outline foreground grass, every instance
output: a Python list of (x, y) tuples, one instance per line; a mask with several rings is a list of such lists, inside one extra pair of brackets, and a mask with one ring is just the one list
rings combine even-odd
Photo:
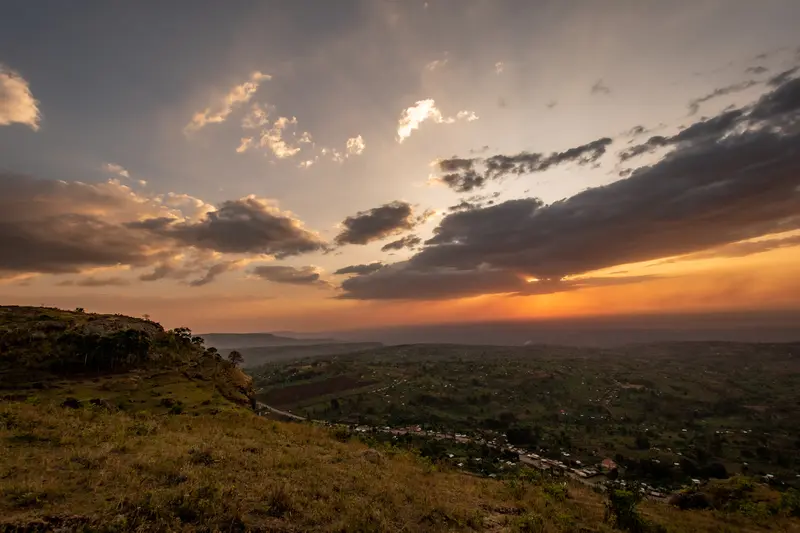
[[(566, 493), (552, 488), (552, 482), (507, 483), (441, 470), (407, 453), (371, 450), (361, 443), (336, 441), (327, 430), (307, 425), (279, 423), (263, 419), (238, 406), (209, 412), (198, 411), (205, 399), (180, 414), (122, 411), (91, 405), (76, 409), (64, 408), (52, 398), (4, 402), (0, 407), (0, 531), (16, 526), (66, 527), (71, 530), (140, 531), (440, 531), (463, 530), (510, 531), (612, 531), (603, 521), (602, 497), (581, 487), (570, 486)], [(671, 531), (718, 531), (799, 530), (787, 518), (760, 523), (740, 516), (725, 516), (714, 512), (678, 511), (663, 505), (648, 505), (645, 514)]]

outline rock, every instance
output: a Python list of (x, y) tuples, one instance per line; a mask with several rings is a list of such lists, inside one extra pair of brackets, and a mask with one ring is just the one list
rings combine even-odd
[(61, 404), (62, 407), (66, 408), (77, 409), (81, 407), (81, 402), (77, 399), (73, 397), (67, 397)]

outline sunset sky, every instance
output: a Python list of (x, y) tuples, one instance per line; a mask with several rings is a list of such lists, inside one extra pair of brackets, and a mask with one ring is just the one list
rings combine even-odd
[(4, 1), (0, 24), (0, 302), (147, 315), (169, 327), (184, 325), (198, 331), (320, 331), (408, 324), (608, 315), (800, 309), (800, 2), (795, 0), (557, 1), (425, 0), (173, 2), (66, 1)]

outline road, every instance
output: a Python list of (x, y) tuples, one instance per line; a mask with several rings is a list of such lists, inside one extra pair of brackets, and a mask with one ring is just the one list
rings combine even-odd
[(280, 410), (270, 406), (261, 402), (256, 402), (257, 408), (260, 409), (265, 409), (275, 414), (289, 418), (293, 420), (300, 421), (306, 421), (307, 419), (303, 417), (293, 414), (289, 412)]

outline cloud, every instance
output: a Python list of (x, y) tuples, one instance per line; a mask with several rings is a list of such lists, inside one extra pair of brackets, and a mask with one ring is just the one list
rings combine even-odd
[[(525, 152), (510, 156), (498, 154), (487, 158), (465, 158), (455, 157), (437, 161), (439, 171), (445, 174), (438, 179), (456, 192), (467, 192), (481, 188), (489, 182), (495, 180), (499, 180), (508, 175), (519, 175), (529, 173), (543, 172), (555, 166), (567, 163), (573, 163), (584, 165), (596, 162), (605, 153), (608, 146), (613, 142), (611, 138), (606, 137), (560, 152), (553, 152), (549, 154)], [(478, 165), (484, 167), (479, 170)]]
[(702, 120), (682, 130), (675, 135), (667, 137), (663, 136), (652, 136), (645, 142), (631, 147), (620, 152), (620, 161), (624, 162), (632, 158), (645, 153), (649, 153), (660, 147), (678, 145), (682, 143), (691, 143), (710, 138), (716, 138), (725, 133), (742, 120), (745, 114), (742, 110), (734, 109), (708, 119)]
[(270, 129), (262, 131), (260, 142), (260, 146), (268, 149), (279, 159), (283, 159), (292, 157), (296, 155), (301, 151), (300, 147), (290, 141), (289, 142), (283, 137), (284, 131), (289, 125), (296, 126), (297, 122), (296, 117), (289, 118), (287, 117), (279, 117), (273, 124)]
[(800, 71), (800, 67), (793, 67), (779, 73), (768, 80), (767, 83), (770, 87), (777, 87), (782, 85), (788, 81), (799, 71)]
[(603, 94), (607, 95), (611, 93), (611, 89), (606, 85), (604, 83), (603, 79), (599, 79), (599, 80), (595, 82), (591, 88), (591, 94)]
[(237, 153), (243, 153), (252, 147), (254, 142), (254, 137), (244, 137), (240, 139), (240, 143), (236, 150)]
[(499, 75), (503, 73), (504, 71), (504, 63), (501, 61), (499, 61), (494, 64), (495, 74)]
[(206, 125), (220, 123), (224, 122), (233, 111), (238, 107), (248, 102), (257, 91), (262, 81), (271, 79), (271, 76), (254, 70), (250, 75), (249, 80), (233, 87), (217, 102), (211, 106), (200, 112), (195, 113), (191, 120), (184, 129), (184, 133), (191, 133), (200, 129)]
[(462, 199), (458, 204), (454, 205), (448, 207), (448, 211), (454, 212), (459, 211), (476, 209), (480, 207), (480, 205), (475, 203), (469, 202)]
[(106, 171), (112, 174), (125, 178), (130, 178), (130, 174), (125, 168), (120, 165), (113, 163), (106, 163), (103, 167)]
[(242, 128), (247, 129), (256, 129), (265, 126), (269, 123), (269, 118), (270, 112), (274, 109), (270, 106), (258, 103), (253, 103), (249, 111), (242, 120)]
[(757, 75), (765, 73), (769, 71), (769, 69), (763, 66), (757, 65), (759, 66), (752, 66), (745, 69), (745, 73), (751, 74), (755, 74)]
[(467, 120), (465, 121), (470, 122), (480, 119), (475, 112), (467, 110), (461, 110), (456, 115), (456, 119), (463, 120)]
[(0, 250), (0, 272), (70, 273), (93, 267), (123, 265), (143, 266), (157, 262), (170, 247), (170, 243), (145, 231), (126, 227), (123, 223), (143, 217), (183, 217), (183, 213), (166, 204), (160, 198), (144, 196), (115, 180), (99, 183), (91, 183), (39, 180), (24, 176), (0, 173)]
[(414, 210), (410, 203), (400, 201), (395, 201), (366, 211), (359, 212), (355, 215), (347, 217), (342, 223), (342, 231), (333, 239), (337, 245), (354, 244), (364, 245), (370, 242), (400, 233), (404, 231), (413, 229), (420, 220), (414, 216)]
[(372, 300), (433, 300), (472, 297), (488, 294), (503, 294), (526, 295), (559, 293), (594, 287), (629, 284), (655, 278), (655, 276), (619, 277), (591, 277), (578, 279), (556, 280), (535, 280), (504, 269), (483, 268), (471, 270), (462, 270), (450, 268), (416, 269), (406, 261), (387, 266), (371, 274), (353, 277), (342, 282), (341, 287), (344, 291), (338, 298), (345, 299)]
[(381, 248), (381, 251), (385, 252), (395, 250), (400, 250), (406, 248), (410, 249), (415, 247), (421, 244), (422, 240), (415, 235), (408, 235), (396, 240), (388, 243)]
[(339, 269), (334, 272), (334, 275), (344, 275), (353, 274), (360, 275), (369, 274), (377, 271), (384, 267), (383, 262), (374, 262), (367, 264), (362, 264), (347, 266)]
[(126, 286), (130, 284), (130, 280), (118, 277), (96, 278), (98, 277), (88, 277), (84, 278), (80, 278), (76, 280), (67, 280), (57, 283), (58, 286), (97, 287), (112, 286)]
[(448, 207), (448, 211), (452, 212), (476, 209), (495, 204), (495, 200), (502, 192), (496, 192), (489, 195), (474, 195), (460, 201), (458, 204)]
[(39, 108), (39, 103), (33, 96), (28, 83), (21, 75), (0, 63), (0, 126), (4, 126), (17, 123), (26, 125), (35, 131), (40, 127), (41, 114)]
[[(99, 183), (52, 181), (0, 173), (0, 250), (0, 277), (35, 274), (57, 274), (80, 273), (101, 267), (124, 267), (147, 270), (133, 275), (126, 283), (136, 280), (146, 282), (164, 279), (181, 280), (193, 275), (196, 279), (189, 284), (196, 286), (207, 284), (224, 272), (239, 268), (251, 260), (259, 260), (269, 255), (279, 258), (324, 249), (326, 245), (317, 234), (306, 229), (291, 213), (282, 211), (273, 203), (252, 196), (222, 203), (216, 208), (185, 194), (170, 193), (151, 195), (136, 191), (114, 179)], [(76, 286), (112, 285), (105, 278), (88, 278), (74, 282)], [(250, 257), (224, 257), (223, 254), (245, 254)]]
[(442, 68), (448, 63), (448, 58), (444, 57), (446, 58), (433, 60), (427, 63), (424, 67), (426, 71), (433, 72)]
[(220, 275), (224, 273), (241, 267), (243, 263), (242, 261), (227, 261), (215, 264), (209, 267), (203, 276), (190, 282), (189, 285), (193, 287), (198, 287), (203, 286), (212, 282)]
[(353, 138), (349, 138), (346, 143), (346, 150), (348, 156), (355, 155), (360, 155), (364, 152), (365, 148), (365, 144), (363, 139), (361, 135), (357, 135), (359, 136)]
[(225, 201), (214, 211), (208, 212), (203, 219), (196, 221), (185, 221), (181, 222), (167, 218), (149, 219), (127, 225), (131, 227), (147, 228), (153, 233), (176, 240), (183, 245), (225, 253), (239, 253), (266, 254), (281, 258), (321, 250), (325, 245), (318, 235), (304, 228), (302, 223), (290, 213), (281, 211), (269, 201), (252, 196), (237, 200)]
[(311, 266), (298, 267), (267, 265), (254, 267), (251, 271), (252, 274), (264, 280), (276, 283), (300, 285), (316, 285), (329, 286), (327, 282), (321, 279), (321, 274), (318, 268)]
[(151, 272), (141, 274), (138, 279), (145, 282), (157, 281), (163, 279), (169, 278), (174, 279), (185, 279), (192, 271), (191, 269), (181, 268), (174, 262), (170, 261), (165, 261), (155, 266)]
[(351, 278), (342, 284), (344, 298), (446, 298), (492, 293), (533, 293), (629, 282), (630, 278), (591, 277), (591, 272), (618, 265), (709, 251), (759, 237), (800, 229), (800, 101), (798, 80), (789, 80), (758, 100), (746, 114), (739, 116), (723, 114), (683, 129), (684, 141), (657, 163), (636, 170), (628, 178), (578, 193), (570, 198), (547, 205), (535, 198), (514, 199), (490, 207), (453, 213), (443, 218), (424, 248), (407, 261), (388, 266), (372, 274)]
[(398, 121), (397, 132), (397, 140), (401, 143), (411, 135), (413, 131), (418, 129), (423, 122), (428, 121), (441, 124), (448, 124), (453, 123), (457, 120), (473, 121), (478, 119), (477, 115), (472, 111), (464, 110), (459, 112), (456, 117), (445, 117), (437, 107), (433, 99), (419, 100), (412, 106), (402, 111), (401, 115)]
[(719, 247), (674, 258), (671, 262), (720, 258), (730, 258), (743, 257), (789, 247), (800, 246), (800, 235), (792, 235), (790, 236), (752, 241), (745, 241), (730, 243)]
[(800, 112), (800, 77), (786, 80), (772, 91), (762, 96), (754, 105), (748, 118), (752, 121), (783, 128), (798, 124), (798, 112)]
[(753, 80), (747, 80), (716, 89), (710, 93), (698, 98), (693, 99), (689, 103), (689, 114), (694, 115), (698, 112), (701, 104), (710, 100), (734, 93), (746, 90), (760, 83), (760, 82)]

